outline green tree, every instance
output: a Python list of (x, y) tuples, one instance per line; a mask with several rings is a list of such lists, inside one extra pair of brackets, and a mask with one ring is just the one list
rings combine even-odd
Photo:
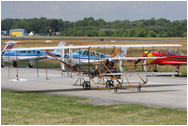
[(115, 30), (113, 34), (114, 37), (122, 37), (122, 31), (120, 30)]
[(106, 36), (106, 32), (104, 31), (100, 31), (98, 34), (99, 37), (103, 37)]
[(141, 28), (137, 29), (136, 28), (135, 37), (146, 37), (147, 33), (147, 31), (145, 29)]
[(133, 29), (128, 32), (128, 37), (135, 37), (135, 29)]
[(157, 37), (157, 34), (153, 31), (149, 31), (148, 37)]

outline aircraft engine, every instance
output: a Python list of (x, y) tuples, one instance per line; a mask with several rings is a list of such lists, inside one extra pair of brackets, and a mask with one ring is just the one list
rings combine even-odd
[[(153, 57), (154, 55), (151, 52), (149, 54), (148, 51), (145, 51), (144, 54), (147, 54), (147, 57)], [(154, 61), (154, 59), (147, 59), (147, 64), (150, 64), (151, 62)], [(148, 53), (148, 54), (147, 53)]]

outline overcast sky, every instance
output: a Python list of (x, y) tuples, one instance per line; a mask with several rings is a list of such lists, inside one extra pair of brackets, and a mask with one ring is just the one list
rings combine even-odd
[(175, 20), (180, 20), (187, 19), (187, 2), (185, 1), (165, 1), (167, 2), (159, 1), (138, 1), (140, 2), (134, 1), (130, 2), (126, 1), (115, 2), (111, 1), (93, 1), (89, 2), (85, 1), (75, 1), (77, 2), (72, 1), (66, 2), (68, 1), (45, 1), (41, 2), (35, 1), (1, 1), (1, 20), (7, 18), (11, 18), (15, 19), (16, 18), (20, 19), (27, 18), (36, 18), (45, 17), (49, 19), (53, 18), (56, 19), (60, 19), (72, 21), (81, 20), (85, 18), (86, 17), (94, 17), (94, 19), (98, 19), (101, 18), (107, 21), (122, 20), (131, 20), (131, 21), (143, 19), (150, 19), (153, 17), (157, 19), (161, 18), (165, 18), (172, 21)]

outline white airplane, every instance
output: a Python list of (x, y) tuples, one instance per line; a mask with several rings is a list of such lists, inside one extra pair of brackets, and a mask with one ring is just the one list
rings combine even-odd
[[(1, 67), (5, 67), (4, 62), (12, 62), (14, 67), (17, 67), (17, 61), (29, 62), (29, 63), (28, 67), (32, 68), (35, 62), (39, 61), (43, 61), (46, 60), (46, 57), (49, 61), (49, 59), (53, 59), (54, 58), (50, 56), (45, 52), (47, 51), (36, 50), (38, 49), (32, 50), (26, 50), (26, 49), (22, 47), (14, 48), (17, 49), (24, 49), (22, 50), (17, 51), (9, 50), (7, 49), (12, 49), (16, 46), (14, 45), (21, 42), (8, 41), (10, 42), (6, 42), (7, 44), (1, 53), (1, 56), (3, 60), (3, 64), (1, 64)], [(59, 49), (55, 49), (53, 52), (49, 52), (56, 56), (60, 57), (60, 51)], [(60, 42), (57, 47), (59, 47), (66, 44), (65, 42)]]

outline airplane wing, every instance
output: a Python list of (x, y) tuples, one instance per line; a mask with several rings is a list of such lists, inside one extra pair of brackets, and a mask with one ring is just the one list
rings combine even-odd
[[(100, 63), (100, 60), (90, 60), (90, 62), (89, 60), (90, 64), (95, 64), (96, 61), (97, 64)], [(88, 64), (88, 60), (84, 60), (79, 62), (82, 64)], [(101, 60), (101, 61), (105, 61), (103, 60), (105, 59)]]
[[(23, 56), (25, 57), (19, 57), (18, 60), (23, 60), (21, 61), (28, 60), (38, 60), (36, 59), (41, 60), (45, 60), (46, 58), (46, 56), (38, 56), (38, 59), (37, 57), (33, 57), (32, 55), (32, 57), (28, 56)], [(47, 56), (47, 59), (55, 59), (53, 57), (49, 56)]]
[(37, 47), (25, 48), (9, 49), (6, 50), (12, 50), (16, 51), (21, 50), (47, 50), (62, 49), (72, 49), (87, 48), (111, 48), (115, 47), (119, 48), (123, 47), (127, 48), (131, 47), (135, 48), (133, 47), (178, 47), (183, 45), (177, 44), (159, 44), (153, 45), (155, 44), (151, 44), (149, 45), (94, 45), (78, 46), (70, 46), (56, 47), (58, 46), (54, 47)]
[(132, 60), (145, 59), (154, 59), (165, 58), (167, 57), (121, 57), (117, 58), (108, 58), (106, 59), (118, 60), (122, 60), (123, 59), (128, 60)]
[(162, 61), (162, 64), (175, 65), (187, 65), (187, 62), (174, 61)]

